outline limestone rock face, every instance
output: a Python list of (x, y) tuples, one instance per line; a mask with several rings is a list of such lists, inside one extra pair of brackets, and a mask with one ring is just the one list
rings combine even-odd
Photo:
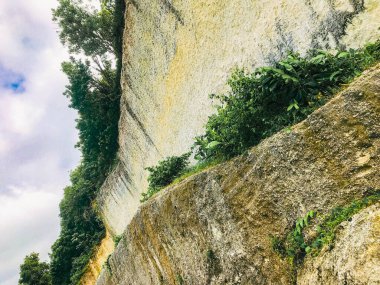
[(101, 242), (96, 251), (96, 253), (90, 260), (88, 264), (86, 272), (83, 275), (80, 281), (80, 285), (91, 285), (95, 284), (104, 265), (109, 255), (114, 249), (114, 242), (112, 238), (108, 232), (106, 232), (106, 236)]
[(356, 47), (380, 37), (380, 2), (376, 0), (277, 0), (273, 1), (245, 0), (126, 0), (126, 26), (124, 36), (121, 113), (119, 126), (120, 162), (105, 183), (97, 200), (102, 217), (109, 231), (115, 235), (123, 232), (138, 208), (141, 195), (147, 188), (145, 167), (154, 165), (161, 159), (170, 155), (178, 155), (187, 151), (193, 142), (193, 138), (203, 132), (203, 126), (212, 112), (212, 102), (207, 95), (225, 90), (225, 83), (232, 70), (237, 67), (244, 67), (250, 70), (258, 66), (270, 64), (292, 50), (304, 53), (311, 48), (338, 48), (346, 45)]
[(376, 204), (366, 209), (357, 214), (349, 221), (342, 223), (338, 230), (334, 248), (330, 251), (325, 250), (316, 258), (311, 257), (306, 260), (303, 268), (299, 271), (297, 285), (315, 285), (319, 284), (328, 285), (339, 284), (362, 285), (373, 285), (380, 284), (380, 204)]
[[(358, 79), (324, 106), (312, 114), (304, 121), (294, 127), (290, 133), (280, 132), (251, 149), (248, 154), (219, 165), (187, 179), (162, 191), (152, 199), (141, 206), (123, 234), (123, 238), (109, 260), (110, 270), (103, 270), (97, 285), (216, 284), (291, 284), (289, 264), (280, 258), (271, 248), (271, 236), (284, 236), (298, 218), (313, 210), (323, 214), (340, 205), (344, 205), (380, 187), (380, 64)], [(351, 222), (343, 224), (335, 249), (320, 256), (315, 264), (312, 260), (308, 261), (299, 277), (301, 284), (343, 284), (344, 277), (357, 282), (348, 284), (378, 284), (374, 274), (360, 276), (363, 266), (368, 265), (367, 270), (378, 270), (378, 250), (379, 210), (378, 205), (364, 211), (353, 218)]]

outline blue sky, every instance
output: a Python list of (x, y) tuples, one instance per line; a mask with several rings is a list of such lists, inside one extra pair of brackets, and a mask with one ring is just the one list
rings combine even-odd
[(7, 69), (1, 65), (1, 61), (0, 64), (0, 88), (5, 89), (3, 90), (13, 91), (14, 94), (20, 93), (24, 93), (25, 91), (24, 85), (25, 81), (25, 76), (24, 78), (23, 74), (17, 73), (9, 69)]
[(67, 83), (65, 76), (60, 70), (60, 63), (69, 57), (60, 43), (56, 32), (57, 28), (51, 20), (51, 10), (56, 4), (56, 0), (0, 0), (0, 7), (0, 175), (0, 285), (18, 285), (18, 271), (25, 255), (33, 251), (40, 252), (43, 259), (47, 260), (51, 245), (58, 236), (59, 228), (58, 205), (63, 193), (63, 188), (68, 182), (69, 172), (79, 162), (79, 152), (73, 147), (78, 138), (74, 123), (76, 113), (67, 107), (68, 101), (62, 94)]

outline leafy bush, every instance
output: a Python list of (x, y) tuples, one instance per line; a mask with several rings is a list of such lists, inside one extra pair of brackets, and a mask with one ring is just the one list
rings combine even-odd
[(250, 147), (257, 144), (263, 139), (271, 135), (289, 125), (299, 122), (321, 105), (325, 103), (328, 98), (341, 85), (347, 83), (369, 66), (380, 60), (380, 41), (357, 50), (341, 51), (335, 54), (319, 50), (310, 52), (305, 58), (296, 53), (290, 53), (285, 59), (280, 61), (272, 67), (262, 67), (257, 69), (250, 75), (241, 70), (237, 70), (228, 81), (231, 90), (228, 94), (216, 95), (210, 97), (219, 101), (216, 114), (210, 116), (206, 126), (205, 134), (195, 139), (196, 159), (203, 160), (221, 158), (226, 159), (242, 153)]
[(149, 167), (145, 168), (150, 172), (148, 179), (149, 185), (147, 193), (143, 193), (142, 196), (141, 202), (148, 200), (152, 196), (163, 188), (171, 183), (184, 172), (189, 163), (189, 158), (192, 153), (187, 153), (180, 156), (175, 156), (169, 157), (164, 160), (160, 161), (157, 166)]
[(272, 67), (262, 67), (247, 75), (243, 70), (237, 70), (228, 81), (231, 91), (227, 94), (217, 95), (213, 94), (209, 97), (220, 101), (216, 114), (209, 117), (204, 135), (196, 137), (191, 152), (195, 152), (195, 157), (198, 161), (197, 165), (182, 170), (174, 175), (168, 168), (171, 158), (159, 163), (159, 166), (148, 168), (151, 173), (148, 179), (149, 183), (148, 193), (142, 195), (144, 202), (155, 193), (173, 181), (173, 176), (177, 177), (174, 181), (179, 181), (208, 167), (242, 153), (265, 138), (286, 127), (300, 121), (326, 102), (329, 98), (341, 85), (349, 82), (367, 68), (380, 60), (380, 40), (375, 43), (368, 45), (362, 49), (336, 52), (335, 54), (319, 50), (311, 51), (305, 58), (296, 53), (289, 53), (285, 59), (280, 61)]

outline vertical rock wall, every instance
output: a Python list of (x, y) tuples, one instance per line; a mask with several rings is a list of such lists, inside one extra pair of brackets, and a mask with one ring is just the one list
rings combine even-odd
[(226, 89), (225, 81), (235, 67), (244, 67), (250, 70), (258, 66), (271, 63), (285, 55), (288, 50), (304, 52), (311, 48), (335, 48), (347, 45), (356, 47), (380, 37), (380, 5), (378, 0), (321, 0), (317, 1), (301, 0), (278, 0), (274, 1), (244, 0), (126, 0), (127, 5), (124, 44), (122, 86), (121, 115), (119, 126), (120, 162), (102, 188), (97, 202), (104, 221), (112, 234), (119, 234), (123, 232), (138, 208), (141, 195), (147, 188), (145, 167), (155, 165), (158, 160), (170, 155), (178, 155), (188, 150), (193, 141), (193, 137), (202, 133), (207, 117), (213, 112), (212, 103), (207, 95)]
[[(127, 227), (120, 242), (109, 260), (109, 270), (103, 270), (97, 282), (98, 285), (220, 285), (291, 285), (296, 277), (287, 261), (273, 251), (270, 237), (284, 237), (293, 227), (297, 218), (305, 216), (308, 211), (312, 210), (323, 216), (334, 208), (351, 204), (353, 200), (361, 198), (380, 189), (380, 64), (356, 80), (347, 88), (302, 122), (293, 127), (291, 132), (282, 131), (263, 141), (244, 155), (220, 164), (165, 189), (141, 206)], [(318, 257), (309, 257), (299, 275), (298, 284), (329, 285), (379, 285), (380, 259), (379, 253), (380, 207), (379, 202), (339, 226), (335, 248), (329, 247)]]
[(96, 253), (90, 260), (87, 266), (87, 270), (83, 275), (80, 281), (80, 285), (91, 285), (95, 284), (99, 276), (99, 275), (103, 268), (104, 263), (106, 262), (109, 255), (115, 248), (113, 239), (107, 231), (105, 237), (98, 246)]

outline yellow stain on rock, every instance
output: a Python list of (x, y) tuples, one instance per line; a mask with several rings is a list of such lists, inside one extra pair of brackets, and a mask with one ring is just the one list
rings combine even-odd
[(99, 276), (102, 269), (103, 265), (107, 260), (108, 256), (114, 251), (114, 242), (111, 236), (107, 230), (106, 236), (101, 242), (101, 243), (97, 249), (94, 257), (91, 258), (89, 263), (87, 266), (87, 271), (82, 277), (79, 284), (84, 285), (94, 285)]

